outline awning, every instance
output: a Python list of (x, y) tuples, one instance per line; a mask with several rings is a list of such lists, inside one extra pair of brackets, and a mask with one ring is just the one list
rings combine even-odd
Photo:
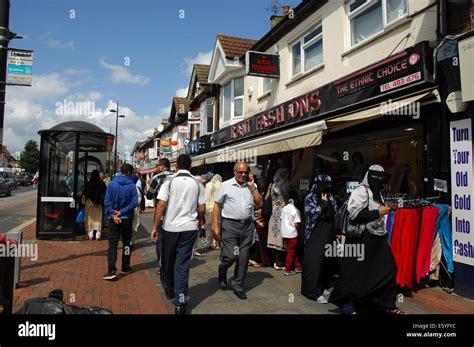
[(192, 157), (192, 162), (191, 166), (194, 167), (195, 167), (199, 166), (204, 165), (205, 161), (204, 159), (195, 159), (195, 157)]
[(198, 156), (194, 157), (192, 161), (196, 161), (204, 159), (206, 164), (210, 164), (220, 162), (254, 159), (255, 157), (265, 155), (282, 152), (318, 145), (322, 142), (322, 131), (327, 129), (325, 121), (320, 121), (307, 124), (290, 129), (240, 143), (222, 148), (218, 150)]
[(398, 111), (404, 107), (411, 105), (415, 102), (420, 102), (424, 104), (435, 102), (441, 102), (438, 91), (435, 89), (431, 89), (426, 91), (409, 96), (405, 96), (401, 98), (390, 100), (387, 102), (379, 103), (375, 106), (372, 106), (355, 112), (343, 114), (331, 119), (326, 120), (331, 132), (340, 130), (390, 114), (397, 114)]

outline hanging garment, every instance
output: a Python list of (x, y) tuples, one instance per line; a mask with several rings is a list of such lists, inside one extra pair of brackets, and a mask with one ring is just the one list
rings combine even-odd
[(417, 241), (418, 232), (421, 214), (419, 209), (401, 209), (396, 211), (393, 225), (392, 236), (390, 247), (391, 247), (397, 266), (397, 284), (401, 287), (405, 287), (412, 288), (413, 286)]
[(448, 205), (444, 204), (435, 204), (434, 206), (439, 207), (439, 213), (436, 226), (436, 230), (440, 235), (444, 258), (445, 258), (449, 274), (454, 272), (453, 258), (452, 237), (452, 232), (450, 223), (449, 218), (449, 209)]
[(441, 260), (442, 254), (442, 247), (439, 234), (438, 232), (435, 232), (435, 240), (434, 240), (431, 252), (430, 268), (430, 272), (433, 274), (430, 277), (431, 279), (438, 280), (439, 270), (439, 265)]
[(387, 239), (390, 244), (391, 241), (392, 232), (393, 228), (393, 224), (395, 216), (395, 211), (390, 211), (388, 215), (387, 216), (386, 226), (387, 232)]
[(416, 283), (420, 283), (420, 279), (427, 276), (430, 271), (430, 264), (431, 254), (436, 226), (439, 210), (437, 207), (428, 206), (423, 209), (421, 226), (419, 234), (419, 240), (417, 249), (418, 251), (416, 257)]

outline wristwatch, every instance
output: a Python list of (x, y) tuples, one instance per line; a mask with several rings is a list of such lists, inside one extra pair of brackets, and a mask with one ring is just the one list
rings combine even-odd
[(252, 193), (256, 190), (258, 189), (255, 187), (252, 189), (251, 188), (251, 193)]

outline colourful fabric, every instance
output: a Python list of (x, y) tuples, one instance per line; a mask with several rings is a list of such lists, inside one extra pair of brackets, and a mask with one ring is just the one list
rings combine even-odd
[(417, 243), (417, 238), (420, 219), (420, 209), (401, 209), (395, 212), (391, 243), (390, 245), (394, 256), (397, 267), (396, 283), (401, 287), (413, 288), (413, 282)]
[(395, 216), (395, 211), (390, 211), (388, 215), (387, 216), (386, 226), (387, 234), (387, 239), (390, 244), (391, 241), (392, 232), (393, 228), (393, 224)]
[(437, 207), (428, 206), (423, 209), (422, 217), (422, 221), (420, 230), (418, 246), (418, 251), (416, 259), (416, 283), (420, 283), (420, 279), (425, 277), (429, 274), (430, 270), (430, 264), (431, 254), (439, 210)]
[(454, 272), (453, 257), (452, 238), (452, 234), (451, 225), (449, 219), (449, 209), (448, 205), (444, 204), (435, 204), (434, 206), (439, 208), (439, 212), (437, 221), (436, 226), (436, 232), (439, 232), (443, 251), (443, 255), (446, 261), (447, 266), (449, 274)]

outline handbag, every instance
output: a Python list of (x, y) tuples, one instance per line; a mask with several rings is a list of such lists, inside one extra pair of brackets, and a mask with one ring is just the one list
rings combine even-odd
[(76, 218), (76, 225), (80, 227), (84, 226), (85, 216), (84, 208), (82, 207), (79, 211), (79, 212)]

